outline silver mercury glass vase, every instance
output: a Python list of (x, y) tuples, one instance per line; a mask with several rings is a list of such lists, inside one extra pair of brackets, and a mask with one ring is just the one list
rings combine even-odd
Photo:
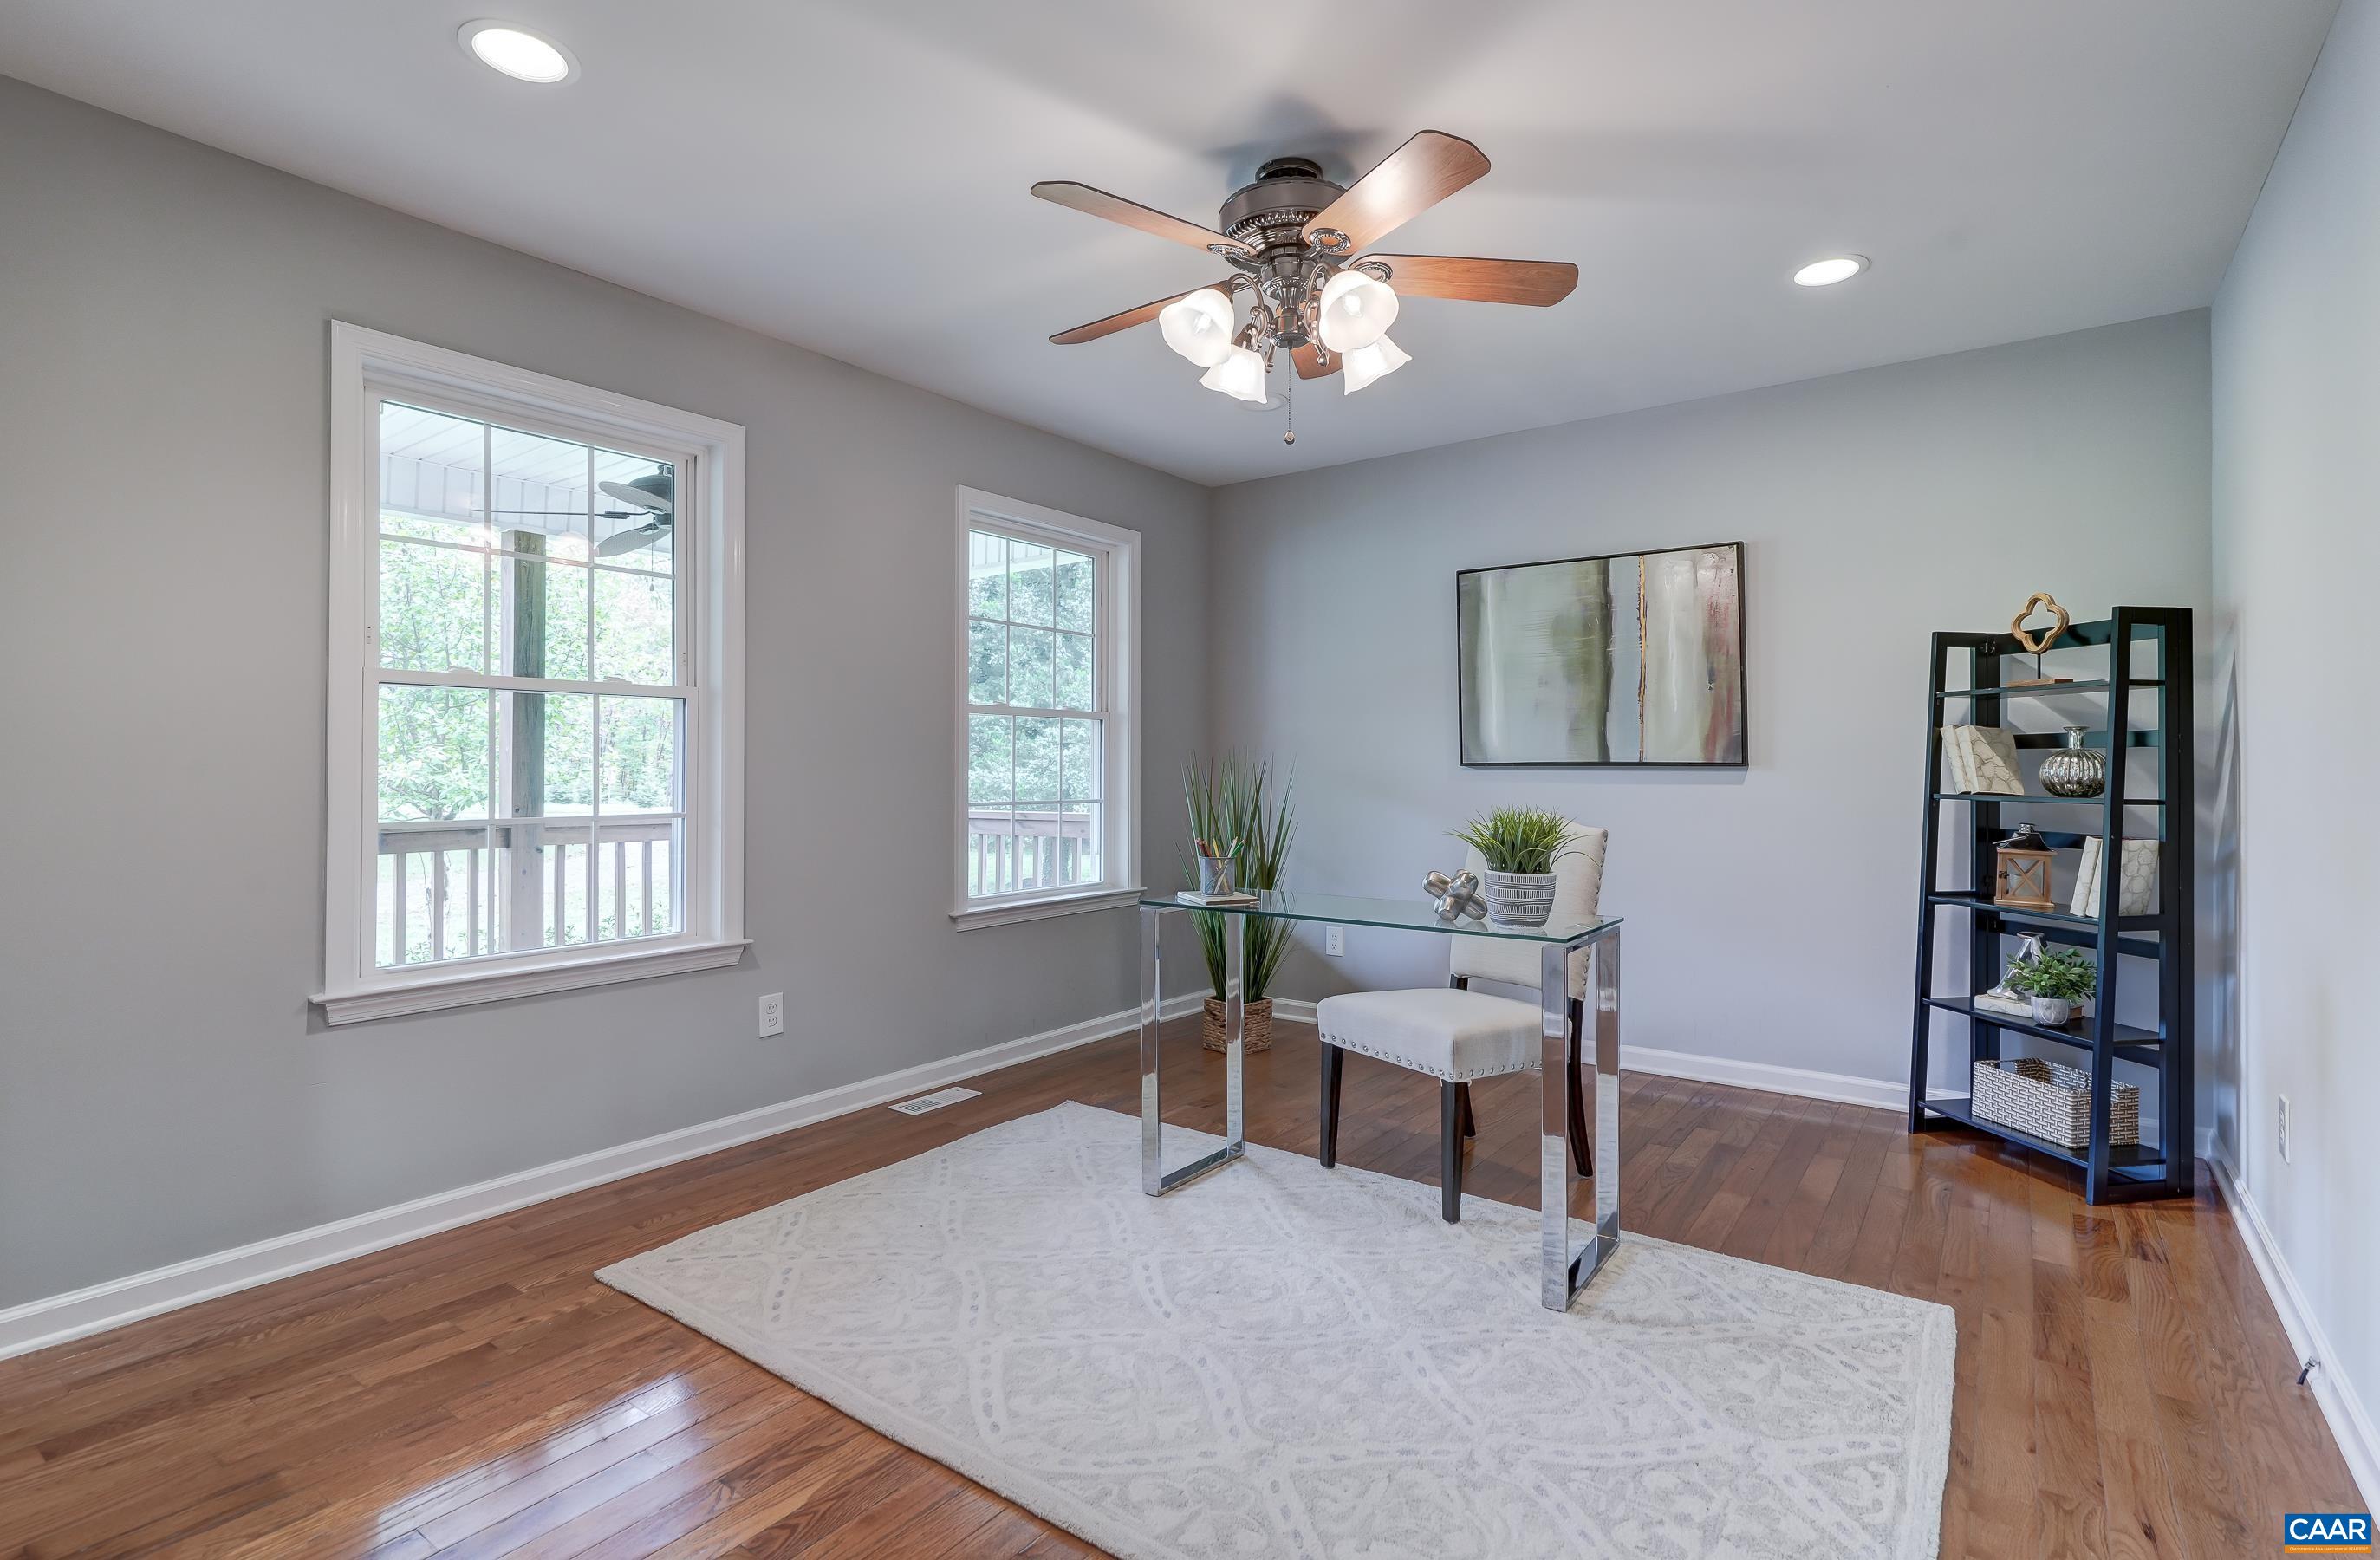
[(2066, 727), (2065, 745), (2045, 756), (2040, 768), (2040, 780), (2045, 790), (2052, 796), (2074, 799), (2097, 797), (2105, 792), (2107, 780), (2107, 757), (2103, 752), (2084, 746), (2087, 730), (2076, 724)]

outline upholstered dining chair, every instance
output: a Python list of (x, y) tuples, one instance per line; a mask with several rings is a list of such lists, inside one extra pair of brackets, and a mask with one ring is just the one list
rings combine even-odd
[[(1469, 1085), (1475, 1079), (1538, 1069), (1542, 1061), (1541, 1006), (1468, 990), (1472, 979), (1540, 989), (1542, 944), (1471, 936), (1451, 937), (1448, 987), (1349, 993), (1326, 998), (1318, 1005), (1317, 1022), (1321, 1041), (1319, 1163), (1327, 1168), (1335, 1165), (1342, 1058), (1350, 1050), (1440, 1079), (1442, 1218), (1459, 1222), (1463, 1141), (1475, 1135)], [(1581, 920), (1596, 915), (1608, 841), (1607, 830), (1574, 827), (1577, 836), (1572, 852), (1555, 864), (1554, 921)], [(1570, 1149), (1581, 1175), (1592, 1175), (1592, 1145), (1586, 1130), (1579, 1071), (1588, 949), (1572, 952), (1568, 970), (1568, 1069)], [(1485, 871), (1484, 860), (1475, 848), (1465, 863), (1474, 873)]]

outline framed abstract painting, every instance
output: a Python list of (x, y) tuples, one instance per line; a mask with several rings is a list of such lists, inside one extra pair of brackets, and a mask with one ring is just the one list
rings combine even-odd
[(1742, 542), (1466, 570), (1457, 574), (1461, 762), (1466, 766), (1743, 766), (1746, 760)]

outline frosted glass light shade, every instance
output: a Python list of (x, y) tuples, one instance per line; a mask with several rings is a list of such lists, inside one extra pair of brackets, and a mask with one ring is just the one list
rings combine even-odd
[(1345, 382), (1342, 393), (1353, 394), (1410, 362), (1411, 357), (1383, 334), (1373, 344), (1343, 354), (1342, 377)]
[(1223, 360), (1201, 378), (1200, 385), (1246, 402), (1261, 403), (1267, 399), (1265, 365), (1257, 352), (1244, 346), (1231, 346)]
[(1364, 271), (1349, 270), (1335, 273), (1326, 284), (1318, 308), (1318, 331), (1324, 345), (1335, 352), (1346, 354), (1370, 345), (1381, 338), (1398, 315), (1399, 299), (1390, 287)]
[(1205, 288), (1192, 293), (1166, 306), (1157, 317), (1164, 341), (1171, 349), (1199, 367), (1211, 369), (1221, 363), (1232, 350), (1236, 311), (1227, 296), (1218, 288)]

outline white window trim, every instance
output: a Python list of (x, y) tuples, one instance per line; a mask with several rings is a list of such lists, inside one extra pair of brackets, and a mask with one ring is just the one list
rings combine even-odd
[[(1137, 794), (1140, 768), (1140, 533), (1132, 530), (963, 486), (956, 491), (952, 631), (954, 638), (953, 820), (953, 925), (961, 931), (1133, 904), (1139, 898)], [(968, 756), (968, 608), (969, 532), (978, 521), (1092, 554), (1101, 561), (1099, 679), (1106, 691), (1103, 793), (1107, 883), (1094, 887), (969, 900), (965, 872)]]
[[(744, 779), (745, 428), (338, 321), (331, 325), (331, 470), (325, 987), (312, 998), (332, 1025), (735, 963), (748, 942), (744, 934)], [(377, 521), (369, 420), (375, 393), (408, 385), (518, 415), (557, 417), (570, 424), (686, 449), (697, 457), (691, 616), (697, 684), (688, 702), (686, 771), (687, 889), (682, 930), (671, 937), (508, 954), (415, 969), (378, 969), (362, 933), (376, 881), (364, 871), (367, 846), (376, 844), (373, 734), (365, 709), (378, 659), (367, 636)]]

